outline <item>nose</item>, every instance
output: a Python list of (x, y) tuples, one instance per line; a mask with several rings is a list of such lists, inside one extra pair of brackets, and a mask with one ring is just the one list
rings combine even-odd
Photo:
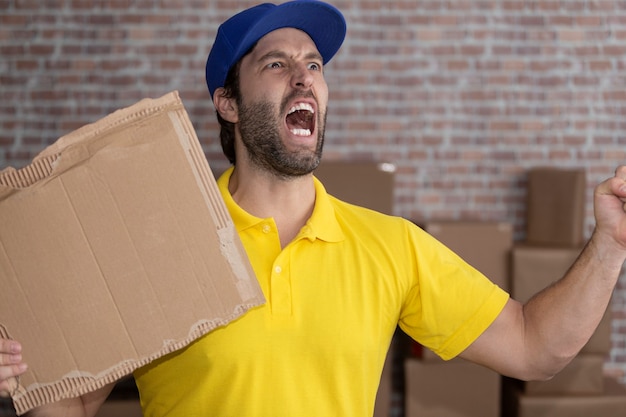
[(294, 71), (292, 77), (292, 84), (293, 88), (306, 89), (310, 88), (313, 82), (313, 76), (305, 63), (299, 63), (294, 67)]

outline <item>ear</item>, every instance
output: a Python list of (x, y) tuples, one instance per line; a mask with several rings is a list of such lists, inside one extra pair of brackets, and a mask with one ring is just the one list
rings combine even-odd
[(235, 99), (226, 97), (224, 88), (220, 87), (215, 90), (213, 99), (214, 105), (216, 109), (222, 118), (232, 123), (238, 123), (238, 110)]

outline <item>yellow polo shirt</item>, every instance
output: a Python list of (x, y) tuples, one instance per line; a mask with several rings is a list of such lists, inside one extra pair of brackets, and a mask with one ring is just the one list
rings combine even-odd
[(236, 205), (228, 191), (230, 169), (217, 182), (267, 300), (267, 304), (254, 309), (230, 324), (214, 331), (187, 347), (139, 370), (135, 373), (145, 417), (190, 416), (246, 417), (314, 416), (363, 417), (372, 416), (376, 392), (389, 343), (397, 325), (414, 338), (447, 359), (459, 354), (489, 326), (507, 302), (508, 295), (415, 225), (401, 218), (384, 215), (342, 202), (328, 195), (320, 182), (315, 179), (316, 201), (312, 216), (296, 238), (282, 250), (274, 221), (252, 216)]

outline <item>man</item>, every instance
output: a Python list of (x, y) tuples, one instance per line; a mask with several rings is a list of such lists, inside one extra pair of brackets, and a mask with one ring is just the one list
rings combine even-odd
[[(236, 15), (221, 26), (207, 63), (207, 81), (222, 127), (221, 138), (224, 151), (234, 166), (217, 181), (268, 302), (186, 348), (135, 372), (145, 416), (372, 416), (377, 385), (389, 343), (396, 325), (446, 359), (459, 356), (520, 379), (548, 379), (565, 366), (590, 338), (606, 308), (626, 254), (626, 167), (618, 168), (614, 177), (597, 186), (594, 197), (597, 226), (586, 248), (563, 279), (522, 305), (410, 222), (346, 204), (328, 195), (312, 174), (321, 156), (328, 94), (322, 68), (340, 47), (345, 34), (345, 20), (334, 7), (314, 0), (298, 0), (278, 6), (262, 5)], [(32, 415), (92, 416), (112, 388), (35, 410)], [(8, 379), (23, 372), (19, 342), (0, 341), (0, 390), (8, 390)]]

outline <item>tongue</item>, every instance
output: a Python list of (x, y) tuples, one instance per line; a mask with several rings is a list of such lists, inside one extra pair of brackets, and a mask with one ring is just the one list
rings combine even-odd
[(310, 112), (304, 111), (295, 111), (287, 116), (286, 120), (287, 124), (290, 129), (311, 129), (311, 116)]

